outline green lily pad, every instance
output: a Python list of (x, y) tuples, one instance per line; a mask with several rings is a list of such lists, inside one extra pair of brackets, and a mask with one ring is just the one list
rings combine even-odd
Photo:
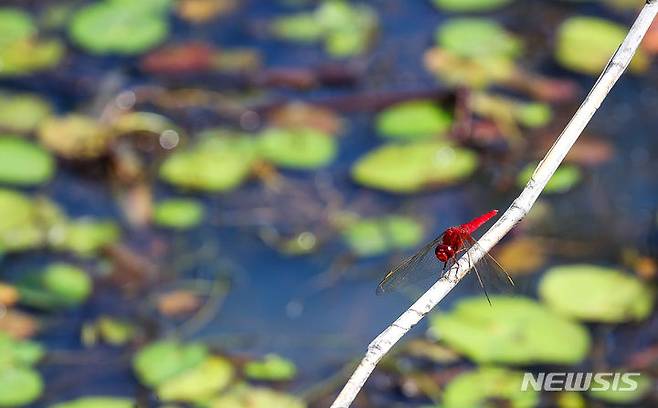
[(184, 229), (193, 227), (199, 225), (204, 216), (204, 208), (198, 201), (187, 199), (170, 199), (158, 203), (154, 210), (154, 220), (157, 225), (167, 227), (178, 229)]
[(246, 385), (239, 385), (232, 388), (227, 392), (212, 400), (207, 404), (208, 408), (305, 408), (306, 404), (301, 400), (291, 395), (260, 387), (253, 387)]
[(133, 338), (136, 332), (136, 327), (129, 322), (107, 316), (102, 316), (97, 321), (96, 326), (99, 334), (103, 341), (110, 345), (119, 346), (126, 344)]
[(306, 42), (311, 43), (320, 40), (324, 34), (324, 28), (318, 24), (314, 14), (312, 13), (301, 13), (294, 15), (280, 17), (274, 20), (273, 27), (274, 34), (280, 38), (300, 42)]
[(51, 405), (50, 408), (133, 408), (136, 406), (135, 401), (129, 398), (110, 397), (102, 396), (95, 396), (93, 397), (85, 397), (66, 402)]
[(168, 7), (155, 7), (152, 2), (104, 1), (84, 7), (75, 13), (69, 27), (69, 34), (76, 43), (88, 51), (95, 54), (123, 54), (128, 55), (139, 54), (152, 48), (162, 42), (168, 34), (169, 28), (166, 13)]
[(65, 53), (65, 47), (62, 42), (56, 39), (50, 40), (27, 39), (14, 42), (6, 46), (0, 48), (0, 76), (10, 76), (27, 75), (39, 71), (54, 67), (60, 62)]
[(359, 256), (372, 256), (382, 254), (395, 249), (406, 249), (414, 247), (421, 243), (424, 236), (424, 228), (418, 221), (410, 217), (398, 216), (394, 215), (380, 218), (363, 219), (349, 225), (343, 233), (343, 237), (352, 250)]
[(30, 15), (19, 9), (11, 8), (0, 8), (0, 47), (5, 47), (18, 41), (27, 39), (36, 34), (36, 28), (30, 16)]
[(0, 407), (16, 407), (26, 405), (36, 400), (40, 396), (43, 391), (44, 386), (42, 378), (36, 370), (26, 367), (15, 367), (9, 366), (0, 369)]
[(360, 4), (355, 4), (342, 0), (326, 0), (321, 3), (315, 11), (280, 17), (275, 20), (272, 26), (274, 33), (278, 38), (307, 43), (323, 41), (327, 52), (336, 57), (346, 57), (363, 53), (367, 50), (374, 36), (378, 23), (377, 13), (370, 7)]
[(38, 343), (25, 340), (14, 340), (7, 334), (1, 331), (0, 332), (0, 370), (1, 370), (9, 366), (16, 366), (27, 367), (32, 366), (38, 362), (44, 355), (44, 348)]
[(442, 10), (454, 12), (480, 12), (493, 10), (504, 6), (512, 2), (514, 0), (432, 0), (436, 7)]
[(120, 232), (118, 227), (113, 221), (100, 221), (88, 218), (82, 218), (77, 220), (71, 221), (66, 224), (61, 226), (49, 236), (51, 245), (56, 249), (70, 251), (81, 257), (88, 257), (93, 255), (104, 247), (117, 242), (120, 236)]
[(195, 402), (207, 400), (215, 395), (229, 384), (233, 376), (233, 367), (229, 361), (221, 357), (213, 356), (208, 358), (203, 362), (195, 367), (184, 371), (166, 380), (158, 385), (157, 390), (157, 394), (161, 400), (166, 401)]
[(407, 144), (387, 144), (368, 153), (357, 161), (352, 168), (352, 177), (358, 183), (365, 186), (394, 193), (412, 193), (422, 191), (433, 186), (444, 186), (458, 183), (469, 177), (476, 169), (478, 165), (478, 158), (474, 152), (439, 141), (420, 141)]
[(480, 367), (473, 371), (466, 372), (455, 377), (446, 387), (443, 396), (443, 408), (487, 407), (495, 405), (490, 405), (491, 401), (497, 401), (502, 406), (513, 408), (529, 408), (536, 407), (540, 400), (540, 393), (532, 389), (522, 391), (523, 376), (522, 372), (493, 367)]
[(133, 367), (139, 380), (145, 385), (152, 387), (157, 386), (185, 371), (196, 367), (203, 363), (208, 356), (208, 350), (203, 344), (190, 344), (184, 345), (174, 341), (159, 341), (150, 344), (141, 349), (135, 356), (133, 360)]
[(382, 135), (394, 139), (409, 140), (430, 137), (440, 135), (448, 131), (452, 124), (452, 118), (450, 114), (431, 101), (419, 100), (400, 103), (388, 108), (378, 115), (376, 121), (377, 131)]
[(290, 380), (295, 377), (297, 370), (294, 363), (286, 359), (274, 354), (267, 354), (262, 361), (251, 361), (245, 364), (244, 371), (245, 374), (248, 378), (256, 380), (279, 381), (285, 381)]
[(38, 129), (38, 137), (42, 144), (57, 155), (68, 159), (83, 160), (89, 160), (98, 158), (106, 154), (111, 143), (115, 136), (113, 132), (94, 118), (77, 114), (70, 114), (62, 117), (51, 117), (45, 120)]
[(32, 94), (16, 94), (0, 93), (0, 129), (4, 129), (10, 131), (23, 133), (30, 132), (36, 129), (43, 119), (50, 115), (52, 109), (49, 103), (40, 97)]
[(484, 58), (494, 58), (498, 57), (513, 58), (521, 54), (522, 44), (517, 37), (509, 33), (499, 24), (491, 20), (483, 18), (459, 18), (450, 20), (439, 27), (436, 37), (439, 47), (457, 56), (477, 59)]
[(37, 145), (23, 139), (9, 136), (0, 136), (0, 183), (24, 186), (29, 186), (41, 184), (48, 181), (52, 178), (55, 168), (54, 161), (49, 153)]
[(164, 180), (179, 187), (191, 189), (216, 192), (232, 190), (245, 181), (250, 174), (254, 163), (257, 158), (254, 140), (246, 136), (231, 136), (229, 132), (221, 130), (203, 132), (200, 142), (186, 149), (174, 152), (162, 165), (160, 169), (160, 177)]
[(44, 288), (54, 295), (60, 298), (65, 302), (74, 305), (84, 303), (91, 293), (93, 285), (89, 276), (81, 269), (72, 265), (61, 263), (56, 263), (48, 266), (43, 274), (42, 281)]
[(270, 128), (263, 132), (259, 140), (259, 150), (263, 158), (281, 167), (300, 169), (312, 169), (326, 166), (335, 158), (337, 150), (336, 139), (318, 130), (307, 128), (286, 129)]
[(653, 309), (654, 299), (654, 294), (652, 290), (636, 278), (617, 269), (585, 264), (576, 264), (553, 267), (546, 272), (539, 286), (539, 293), (542, 299), (552, 308), (561, 313), (581, 320), (614, 323), (643, 320), (648, 317)]
[(62, 221), (64, 217), (59, 210), (52, 202), (45, 200), (33, 200), (22, 194), (11, 190), (0, 189), (0, 252), (14, 252), (37, 248), (45, 245), (48, 232), (51, 226)]
[(72, 265), (61, 263), (56, 263), (48, 266), (39, 274), (34, 274), (18, 284), (18, 288), (20, 293), (20, 300), (22, 304), (36, 308), (47, 310), (52, 310), (76, 306), (85, 302), (91, 293), (93, 286), (91, 279), (84, 271)]
[(584, 327), (558, 314), (530, 299), (515, 297), (492, 296), (493, 308), (485, 297), (480, 297), (463, 300), (449, 313), (437, 313), (431, 317), (430, 333), (450, 346), (478, 363), (530, 364), (536, 363), (573, 364), (580, 362), (588, 353), (590, 345), (589, 335)]
[[(613, 22), (595, 17), (577, 16), (568, 19), (562, 23), (558, 30), (555, 52), (555, 58), (564, 67), (577, 72), (592, 75), (598, 75), (605, 66), (626, 35), (628, 28)], [(641, 72), (648, 68), (650, 58), (639, 48), (629, 66), (632, 71)]]
[[(617, 405), (634, 404), (645, 398), (652, 391), (652, 379), (643, 373), (639, 376), (633, 376), (627, 379), (638, 383), (635, 389), (631, 389), (631, 385), (626, 383), (622, 377), (620, 380), (619, 388), (609, 387), (604, 387), (597, 383), (593, 383), (587, 393), (591, 398)], [(614, 381), (614, 377), (608, 376), (604, 378), (611, 383)]]
[[(548, 182), (544, 189), (544, 193), (564, 193), (570, 190), (582, 180), (582, 174), (580, 168), (571, 164), (562, 164), (556, 171)], [(522, 169), (517, 178), (517, 185), (522, 188), (524, 187), (530, 179), (537, 166), (537, 162), (531, 163)]]

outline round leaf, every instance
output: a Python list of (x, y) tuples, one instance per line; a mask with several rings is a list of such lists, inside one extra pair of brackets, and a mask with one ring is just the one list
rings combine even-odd
[(133, 360), (133, 366), (137, 376), (144, 385), (151, 386), (156, 386), (173, 377), (185, 371), (196, 367), (202, 363), (206, 358), (208, 354), (207, 348), (203, 345), (197, 344), (182, 345), (173, 341), (158, 341), (150, 344), (141, 349), (136, 355)]
[(257, 156), (252, 138), (244, 136), (233, 137), (225, 135), (226, 131), (218, 130), (204, 133), (200, 142), (189, 148), (175, 152), (163, 163), (160, 169), (160, 176), (163, 180), (180, 187), (208, 191), (227, 191), (236, 188), (248, 177)]
[(512, 2), (514, 0), (433, 0), (433, 2), (438, 8), (446, 11), (459, 12), (466, 12), (487, 11), (502, 7)]
[(485, 407), (491, 401), (497, 401), (502, 406), (513, 408), (531, 408), (538, 405), (540, 398), (540, 393), (532, 389), (522, 390), (523, 373), (502, 368), (488, 367), (483, 367), (458, 375), (446, 387), (443, 396), (443, 408)]
[[(568, 19), (562, 23), (558, 30), (555, 53), (556, 60), (563, 66), (571, 70), (585, 74), (598, 75), (602, 70), (625, 37), (627, 32), (627, 28), (616, 23), (596, 17), (577, 16)], [(648, 56), (639, 48), (630, 64), (630, 69), (636, 71), (642, 71), (646, 69), (649, 63)]]
[(231, 389), (227, 392), (209, 402), (208, 408), (301, 408), (305, 408), (306, 404), (299, 399), (293, 396), (265, 388), (240, 385)]
[(325, 166), (333, 160), (337, 152), (336, 139), (318, 130), (309, 128), (284, 129), (280, 128), (272, 128), (265, 131), (260, 138), (259, 147), (263, 158), (281, 167), (300, 169), (311, 169)]
[(55, 168), (54, 161), (50, 154), (40, 147), (25, 140), (13, 137), (4, 136), (0, 136), (0, 183), (10, 184), (24, 186), (37, 185), (46, 182), (52, 178)]
[(438, 313), (431, 317), (430, 333), (473, 360), (480, 363), (531, 364), (535, 363), (574, 364), (579, 362), (587, 355), (590, 345), (589, 335), (584, 327), (552, 311), (531, 299), (512, 297), (492, 296), (491, 300), (493, 308), (484, 297), (462, 300), (450, 313)]
[(414, 219), (408, 217), (398, 216), (387, 216), (389, 217), (377, 218), (363, 219), (351, 224), (343, 233), (343, 236), (350, 248), (359, 256), (370, 256), (382, 254), (391, 250), (398, 249), (407, 249), (418, 245), (424, 236), (424, 230), (421, 224)]
[(69, 28), (69, 33), (73, 41), (92, 53), (99, 54), (139, 54), (159, 44), (167, 36), (169, 28), (165, 15), (161, 11), (140, 6), (138, 2), (110, 2), (106, 1), (90, 5), (81, 9), (74, 15)]
[(233, 368), (230, 362), (223, 358), (214, 356), (207, 359), (199, 365), (183, 372), (162, 382), (157, 388), (157, 393), (160, 399), (164, 401), (178, 401), (189, 402), (204, 401), (215, 395), (229, 384), (233, 376)]
[(33, 23), (30, 15), (19, 9), (9, 8), (0, 8), (0, 47), (4, 47), (15, 42), (29, 38), (35, 34), (36, 34), (36, 28)]
[(482, 18), (460, 18), (451, 20), (439, 27), (436, 37), (439, 47), (458, 56), (472, 58), (489, 58), (502, 57), (511, 58), (519, 55), (522, 48), (521, 42), (496, 22)]
[(51, 111), (51, 107), (49, 103), (37, 96), (29, 94), (8, 94), (0, 93), (0, 129), (4, 129), (17, 132), (30, 132), (37, 128), (41, 121), (50, 115)]
[(29, 404), (38, 398), (41, 394), (43, 390), (43, 382), (41, 377), (38, 372), (30, 368), (24, 367), (14, 367), (10, 366), (8, 367), (0, 368), (0, 407), (15, 407)]
[(469, 177), (477, 169), (478, 161), (476, 154), (469, 150), (457, 147), (445, 142), (435, 141), (421, 141), (408, 144), (388, 144), (380, 147), (368, 153), (357, 161), (352, 168), (352, 176), (356, 182), (365, 186), (395, 193), (412, 193), (421, 191), (433, 186), (443, 186), (455, 184)]
[(184, 229), (196, 226), (202, 221), (204, 214), (204, 208), (198, 201), (186, 199), (171, 199), (158, 203), (154, 211), (154, 220), (157, 225), (178, 229)]
[(379, 114), (376, 120), (378, 133), (390, 138), (401, 139), (415, 139), (436, 136), (441, 134), (449, 130), (452, 122), (451, 115), (432, 102), (420, 100), (401, 103), (388, 108)]
[(616, 269), (586, 264), (575, 264), (553, 267), (546, 272), (539, 286), (539, 293), (542, 299), (552, 308), (561, 313), (581, 320), (614, 323), (643, 320), (653, 311), (654, 297), (653, 291), (639, 280)]
[(289, 380), (295, 377), (297, 371), (294, 363), (277, 355), (271, 354), (265, 356), (262, 361), (251, 361), (246, 364), (244, 368), (244, 372), (247, 377), (256, 380), (284, 381)]
[(76, 305), (84, 302), (88, 297), (92, 290), (92, 282), (88, 275), (82, 270), (72, 265), (61, 263), (57, 263), (48, 266), (45, 270), (42, 277), (42, 284), (45, 289), (61, 300), (62, 303)]
[(85, 397), (74, 400), (53, 405), (49, 408), (132, 408), (136, 406), (135, 402), (131, 399), (127, 398), (97, 396), (93, 397)]

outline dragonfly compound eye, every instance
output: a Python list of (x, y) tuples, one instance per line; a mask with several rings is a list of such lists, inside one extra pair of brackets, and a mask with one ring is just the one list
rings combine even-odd
[(450, 246), (445, 244), (441, 244), (436, 247), (435, 254), (437, 259), (442, 262), (447, 262), (452, 256), (454, 252)]

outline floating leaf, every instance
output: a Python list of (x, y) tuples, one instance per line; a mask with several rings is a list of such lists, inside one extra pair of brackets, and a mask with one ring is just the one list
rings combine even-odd
[(133, 399), (126, 398), (99, 396), (92, 397), (85, 397), (66, 402), (51, 405), (50, 408), (134, 408), (136, 405)]
[(436, 36), (438, 47), (458, 56), (477, 59), (502, 57), (511, 58), (518, 56), (522, 48), (521, 42), (497, 23), (491, 20), (483, 18), (459, 18), (450, 20), (439, 27)]
[(306, 404), (296, 397), (265, 388), (243, 385), (239, 385), (232, 388), (227, 392), (220, 396), (212, 400), (207, 404), (208, 408), (301, 408), (305, 408)]
[[(627, 32), (627, 28), (614, 22), (595, 17), (577, 16), (568, 19), (562, 23), (558, 30), (555, 53), (555, 57), (560, 64), (567, 68), (580, 73), (595, 75), (600, 73), (625, 37)], [(641, 72), (648, 68), (649, 60), (647, 55), (639, 48), (629, 66), (632, 71)]]
[(437, 141), (422, 141), (406, 144), (387, 144), (368, 153), (359, 159), (352, 168), (352, 176), (356, 182), (365, 186), (395, 193), (409, 193), (418, 192), (434, 186), (443, 186), (455, 184), (469, 177), (476, 169), (478, 165), (477, 155), (469, 150), (457, 147), (445, 142)]
[(523, 378), (523, 372), (493, 367), (480, 367), (475, 370), (466, 372), (457, 376), (446, 386), (443, 396), (443, 408), (488, 407), (491, 401), (495, 401), (502, 406), (513, 408), (529, 408), (536, 407), (540, 400), (540, 392), (530, 389), (522, 390)]
[(0, 252), (5, 251), (11, 252), (37, 248), (45, 244), (47, 235), (51, 225), (59, 222), (63, 217), (56, 206), (47, 200), (32, 200), (16, 191), (0, 189)]
[[(140, 2), (124, 1), (106, 1), (89, 5), (77, 11), (72, 20), (69, 29), (69, 34), (75, 42), (90, 52), (96, 54), (124, 54), (129, 55), (141, 53), (155, 46), (164, 40), (168, 33), (169, 28), (165, 13), (168, 7), (159, 6), (153, 1)], [(170, 3), (161, 1), (162, 4)]]
[(438, 47), (435, 47), (425, 52), (424, 63), (427, 69), (437, 75), (444, 83), (452, 85), (464, 85), (474, 88), (483, 88), (489, 85), (499, 83), (509, 83), (517, 73), (517, 68), (514, 61), (507, 57), (503, 56), (495, 56), (484, 58), (478, 58), (464, 57)]
[(99, 221), (87, 218), (82, 218), (60, 226), (50, 235), (51, 245), (55, 248), (61, 250), (67, 250), (83, 257), (91, 256), (104, 247), (118, 241), (120, 235), (120, 231), (115, 223), (110, 221)]
[(589, 353), (590, 341), (587, 330), (582, 326), (563, 317), (529, 298), (493, 296), (491, 300), (493, 308), (484, 297), (473, 298), (460, 301), (450, 313), (438, 313), (431, 317), (430, 333), (478, 363), (529, 364), (535, 363), (574, 364), (579, 362)]
[(278, 381), (285, 381), (290, 380), (295, 377), (297, 371), (294, 363), (275, 354), (267, 354), (262, 361), (249, 361), (244, 368), (244, 372), (247, 377), (255, 380)]
[(278, 37), (289, 40), (301, 42), (314, 42), (320, 40), (324, 34), (324, 28), (318, 24), (314, 14), (312, 13), (302, 13), (296, 15), (280, 17), (274, 20), (273, 27), (274, 34)]
[[(579, 183), (582, 177), (581, 171), (577, 166), (570, 164), (562, 164), (556, 171), (548, 182), (544, 189), (544, 193), (564, 193), (572, 189), (575, 185)], [(519, 187), (524, 187), (530, 179), (537, 166), (537, 163), (530, 163), (520, 172), (517, 179), (517, 183)]]
[(30, 132), (36, 129), (43, 119), (49, 116), (51, 112), (51, 108), (50, 104), (38, 96), (30, 94), (16, 94), (0, 93), (0, 129), (21, 133)]
[(42, 280), (44, 288), (67, 303), (74, 305), (82, 303), (88, 298), (92, 288), (92, 284), (91, 280), (83, 270), (72, 265), (61, 263), (55, 263), (47, 267), (43, 274)]
[(135, 326), (128, 322), (107, 316), (101, 316), (98, 320), (96, 324), (100, 337), (108, 344), (116, 346), (124, 345), (125, 344), (132, 339), (135, 334), (136, 330)]
[(191, 189), (209, 191), (227, 191), (238, 187), (249, 175), (257, 157), (254, 142), (249, 136), (232, 136), (227, 132), (222, 130), (207, 131), (201, 135), (201, 141), (187, 149), (175, 152), (163, 163), (160, 169), (160, 177), (166, 181), (177, 186)]
[(14, 407), (26, 405), (36, 400), (42, 393), (44, 386), (43, 381), (38, 372), (31, 368), (25, 367), (15, 367), (10, 366), (0, 368), (0, 407)]
[(416, 220), (412, 218), (401, 216), (386, 216), (388, 217), (363, 219), (353, 223), (347, 227), (343, 233), (343, 236), (352, 250), (359, 256), (369, 256), (378, 255), (396, 249), (407, 249), (418, 245), (422, 240), (424, 236), (424, 230), (421, 224)]
[(115, 136), (110, 129), (102, 125), (93, 118), (76, 114), (71, 114), (63, 117), (52, 117), (44, 121), (39, 128), (38, 133), (39, 139), (42, 144), (59, 156), (70, 159), (77, 159), (86, 160), (98, 158), (106, 154), (110, 144)]
[(24, 341), (14, 340), (5, 333), (0, 330), (0, 370), (8, 366), (23, 366), (27, 367), (35, 364), (44, 356), (44, 349), (40, 344), (30, 341)]
[(286, 129), (271, 128), (264, 131), (259, 141), (260, 152), (263, 158), (281, 167), (300, 169), (311, 169), (326, 166), (336, 157), (337, 147), (335, 138), (320, 131), (308, 128)]
[(25, 40), (17, 41), (0, 48), (0, 76), (9, 76), (26, 75), (56, 66), (65, 54), (65, 46), (58, 40), (49, 40), (27, 39)]
[(452, 123), (452, 118), (450, 114), (431, 101), (419, 100), (400, 103), (388, 108), (379, 114), (376, 120), (378, 133), (389, 138), (407, 140), (431, 137), (440, 135), (449, 130)]
[(154, 211), (154, 220), (157, 225), (178, 229), (184, 229), (196, 226), (203, 220), (204, 214), (204, 208), (198, 201), (187, 199), (170, 199), (157, 204)]
[(471, 12), (488, 11), (502, 7), (512, 2), (514, 0), (432, 0), (436, 7), (445, 11), (458, 12)]
[(653, 311), (654, 295), (652, 290), (636, 278), (616, 269), (586, 264), (556, 266), (548, 270), (541, 281), (539, 288), (540, 297), (551, 307), (562, 314), (582, 320), (615, 323), (643, 320)]
[(5, 47), (18, 41), (28, 39), (36, 34), (36, 28), (33, 23), (30, 15), (19, 9), (11, 8), (0, 8), (0, 47)]
[(190, 344), (184, 345), (174, 341), (159, 341), (150, 344), (141, 349), (135, 356), (133, 360), (133, 366), (138, 378), (143, 384), (153, 387), (190, 369), (197, 367), (205, 361), (208, 355), (208, 350), (203, 344)]
[(19, 341), (13, 340), (4, 333), (0, 331), (0, 407), (15, 407), (29, 404), (38, 398), (42, 392), (43, 388), (43, 382), (38, 372), (30, 367), (43, 357), (43, 349), (39, 344), (28, 341)]
[(22, 186), (28, 186), (41, 184), (46, 182), (52, 178), (55, 168), (53, 158), (44, 150), (40, 147), (26, 140), (9, 136), (0, 136), (0, 183), (10, 184)]
[(295, 15), (280, 17), (275, 20), (272, 27), (274, 34), (280, 38), (301, 42), (310, 43), (323, 40), (327, 53), (337, 57), (345, 57), (360, 54), (367, 50), (376, 30), (378, 22), (377, 16), (373, 9), (364, 5), (354, 5), (342, 0), (328, 0), (321, 3), (314, 12), (306, 13), (300, 13)]
[[(636, 403), (648, 396), (651, 392), (653, 384), (652, 380), (648, 375), (642, 374), (639, 376), (633, 376), (628, 379), (637, 382), (635, 389), (622, 378), (618, 388), (616, 387), (604, 386), (595, 382), (593, 382), (587, 393), (590, 397), (600, 401), (604, 401), (616, 405), (623, 405)], [(615, 382), (614, 377), (609, 376), (603, 378), (610, 383)], [(614, 373), (618, 375), (621, 373)]]
[(168, 379), (158, 385), (157, 390), (158, 397), (164, 401), (171, 401), (194, 402), (207, 400), (226, 387), (230, 382), (233, 376), (233, 368), (230, 362), (221, 357), (215, 356), (208, 358), (200, 364)]
[(89, 276), (82, 270), (72, 265), (61, 263), (56, 263), (48, 266), (42, 273), (23, 283), (19, 287), (21, 298), (21, 303), (30, 306), (43, 309), (52, 309), (69, 307), (78, 305), (86, 301), (91, 293), (93, 285)]

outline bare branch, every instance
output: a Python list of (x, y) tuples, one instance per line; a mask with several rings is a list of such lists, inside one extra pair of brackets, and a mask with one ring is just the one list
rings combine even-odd
[(348, 408), (377, 364), (394, 345), (402, 337), (443, 299), (471, 269), (471, 265), (479, 260), (484, 255), (478, 247), (487, 252), (508, 233), (528, 212), (562, 161), (605, 98), (629, 64), (636, 50), (658, 11), (658, 0), (648, 0), (622, 43), (612, 57), (588, 95), (544, 158), (538, 165), (529, 181), (522, 192), (499, 219), (478, 242), (480, 246), (475, 246), (452, 267), (446, 275), (456, 277), (452, 279), (445, 277), (440, 279), (427, 291), (404, 313), (370, 343), (366, 354), (330, 408)]

